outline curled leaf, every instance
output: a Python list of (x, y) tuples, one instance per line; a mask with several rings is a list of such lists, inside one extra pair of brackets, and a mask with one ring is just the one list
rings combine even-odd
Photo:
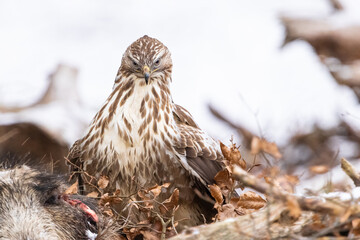
[(178, 206), (179, 202), (179, 190), (176, 188), (173, 192), (171, 196), (163, 202), (163, 204), (159, 206), (160, 212), (163, 214), (170, 212)]
[(217, 208), (221, 207), (221, 205), (223, 202), (223, 197), (220, 187), (215, 184), (211, 185), (208, 185), (209, 189), (210, 187), (210, 192), (212, 196), (215, 200), (216, 202), (214, 206), (214, 208), (219, 209)]
[(225, 159), (229, 159), (231, 154), (231, 152), (230, 148), (225, 145), (221, 142), (220, 141), (220, 146), (222, 154), (223, 154)]
[(235, 144), (232, 144), (231, 148), (228, 147), (221, 142), (220, 143), (220, 147), (225, 159), (226, 159), (232, 163), (233, 164), (238, 164), (240, 165), (244, 163), (241, 160), (241, 154), (239, 150), (236, 146)]
[(224, 169), (219, 172), (218, 172), (214, 178), (215, 181), (220, 188), (232, 189), (232, 187), (234, 183), (233, 179), (230, 176), (230, 174), (228, 170), (226, 169)]

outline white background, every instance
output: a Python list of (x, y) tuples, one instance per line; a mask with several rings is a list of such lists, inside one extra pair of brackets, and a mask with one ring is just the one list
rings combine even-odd
[[(175, 102), (187, 108), (202, 127), (213, 136), (226, 142), (233, 132), (212, 117), (207, 108), (207, 104), (211, 103), (227, 115), (258, 133), (257, 118), (266, 138), (282, 143), (288, 135), (300, 129), (309, 129), (314, 121), (319, 122), (323, 127), (333, 125), (341, 118), (353, 119), (357, 125), (358, 104), (352, 92), (345, 87), (338, 86), (318, 60), (310, 46), (303, 42), (294, 42), (280, 50), (284, 34), (284, 30), (278, 18), (280, 14), (310, 16), (317, 18), (324, 18), (329, 16), (332, 10), (327, 0), (284, 0), (220, 1), (202, 0), (198, 1), (186, 0), (179, 1), (167, 0), (134, 0), (130, 1), (108, 0), (99, 1), (91, 0), (54, 1), (46, 0), (20, 1), (14, 0), (10, 1), (0, 0), (0, 104), (27, 104), (36, 100), (46, 88), (46, 77), (58, 63), (66, 63), (77, 67), (80, 71), (78, 87), (83, 101), (96, 111), (109, 95), (123, 53), (128, 45), (145, 34), (159, 39), (171, 50), (174, 65), (172, 92)], [(332, 22), (342, 25), (360, 22), (360, 2), (355, 0), (342, 1), (347, 11), (332, 16)]]

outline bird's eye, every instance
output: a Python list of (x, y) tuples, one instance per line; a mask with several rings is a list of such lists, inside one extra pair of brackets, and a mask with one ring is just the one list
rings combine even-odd
[(138, 64), (134, 61), (132, 61), (134, 66), (138, 66)]
[(160, 59), (158, 59), (155, 61), (155, 65), (158, 65), (160, 63)]

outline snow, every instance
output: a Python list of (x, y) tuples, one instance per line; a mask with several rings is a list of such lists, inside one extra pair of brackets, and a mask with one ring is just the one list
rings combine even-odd
[(360, 198), (360, 187), (355, 187), (357, 188), (352, 189), (351, 193), (341, 192), (333, 192), (322, 194), (321, 193), (321, 197), (328, 198), (326, 199), (334, 198), (338, 199), (342, 201), (357, 200)]
[(85, 127), (84, 123), (91, 119), (92, 115), (75, 105), (73, 107), (69, 106), (64, 106), (63, 104), (56, 102), (40, 106), (26, 110), (16, 113), (12, 113), (2, 114), (0, 121), (1, 124), (10, 124), (16, 122), (29, 122), (34, 123), (45, 130), (61, 142), (71, 145), (75, 141), (83, 134), (84, 127)]
[[(93, 0), (57, 1), (36, 0), (32, 1), (17, 0), (0, 2), (0, 36), (0, 103), (21, 104), (34, 102), (46, 87), (46, 76), (60, 62), (71, 64), (79, 68), (79, 87), (82, 101), (91, 107), (85, 119), (90, 123), (92, 117), (105, 100), (110, 92), (123, 52), (130, 43), (145, 34), (160, 39), (171, 50), (174, 64), (172, 90), (174, 101), (188, 109), (203, 129), (226, 143), (234, 132), (212, 117), (206, 106), (209, 102), (227, 115), (258, 133), (257, 118), (266, 137), (280, 144), (293, 132), (299, 129), (309, 128), (315, 120), (325, 127), (335, 125), (339, 117), (349, 118), (347, 114), (359, 115), (359, 108), (353, 93), (347, 88), (338, 86), (330, 76), (313, 51), (306, 43), (296, 41), (281, 49), (284, 31), (278, 18), (279, 14), (310, 16), (316, 18), (327, 18), (332, 11), (327, 1), (297, 0), (213, 1), (203, 0), (195, 1), (139, 0), (129, 1), (107, 0), (103, 2)], [(332, 16), (331, 20), (341, 25), (359, 23), (359, 0), (343, 0), (346, 11)], [(83, 134), (79, 130), (67, 139), (75, 139)], [(51, 110), (50, 115), (65, 114), (60, 110)], [(56, 117), (44, 120), (55, 125)], [(356, 123), (358, 119), (350, 118)]]

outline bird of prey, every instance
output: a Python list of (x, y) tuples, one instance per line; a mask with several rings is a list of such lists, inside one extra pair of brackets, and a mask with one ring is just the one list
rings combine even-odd
[[(171, 55), (167, 47), (158, 40), (145, 35), (131, 44), (123, 55), (121, 65), (118, 71), (112, 91), (105, 103), (94, 118), (84, 137), (75, 142), (71, 149), (68, 157), (73, 166), (79, 166), (90, 175), (98, 177), (105, 175), (109, 177), (110, 182), (109, 186), (112, 190), (119, 189), (122, 195), (128, 195), (136, 193), (140, 188), (152, 187), (156, 184), (171, 183), (172, 187), (180, 189), (180, 207), (176, 212), (175, 218), (187, 219), (184, 224), (191, 225), (196, 225), (204, 222), (203, 214), (209, 220), (213, 214), (213, 206), (205, 201), (195, 193), (209, 194), (208, 185), (214, 183), (214, 177), (222, 168), (222, 162), (223, 156), (216, 142), (199, 128), (188, 111), (173, 102), (170, 90), (172, 67)], [(92, 186), (86, 186), (86, 181), (83, 181), (87, 193)]]

